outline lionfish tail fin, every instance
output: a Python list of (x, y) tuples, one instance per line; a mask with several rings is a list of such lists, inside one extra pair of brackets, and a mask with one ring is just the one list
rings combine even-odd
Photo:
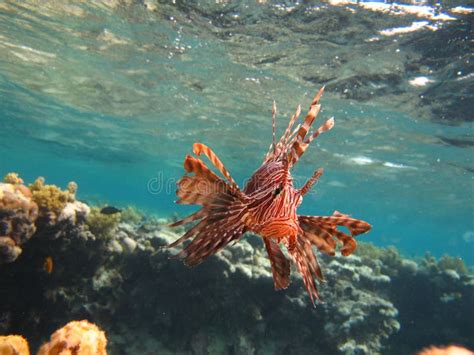
[[(303, 238), (315, 246), (322, 252), (328, 255), (334, 256), (335, 254), (338, 240), (342, 245), (340, 251), (342, 255), (347, 256), (353, 253), (358, 245), (354, 237), (360, 234), (368, 232), (371, 228), (371, 225), (364, 221), (352, 218), (335, 210), (332, 216), (298, 216), (298, 220), (303, 233)], [(350, 235), (338, 230), (338, 226), (343, 226), (349, 229)]]
[(270, 239), (264, 238), (265, 245), (270, 261), (273, 275), (274, 285), (276, 290), (286, 289), (290, 283), (290, 262), (285, 256), (277, 243)]
[(177, 226), (193, 222), (198, 222), (181, 237), (172, 243), (168, 247), (178, 246), (187, 240), (192, 239), (175, 257), (183, 258), (185, 263), (190, 266), (194, 266), (200, 263), (206, 258), (214, 254), (231, 242), (239, 239), (245, 231), (244, 221), (247, 210), (245, 196), (237, 187), (230, 175), (215, 154), (205, 146), (200, 144), (194, 144), (194, 150), (197, 155), (204, 153), (230, 183), (226, 182), (209, 169), (202, 160), (188, 155), (185, 160), (184, 167), (188, 174), (178, 181), (178, 188), (176, 193), (179, 199), (176, 203), (202, 205), (201, 209), (179, 221), (175, 222), (172, 226)]
[(302, 278), (314, 307), (317, 302), (321, 302), (321, 300), (317, 289), (317, 285), (315, 279), (319, 281), (325, 281), (315, 254), (312, 249), (311, 243), (303, 238), (299, 237), (297, 242), (296, 247), (287, 249), (292, 257)]

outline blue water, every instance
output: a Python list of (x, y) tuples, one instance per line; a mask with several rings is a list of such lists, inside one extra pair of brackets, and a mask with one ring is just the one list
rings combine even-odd
[[(122, 8), (95, 4), (65, 5), (63, 10), (45, 6), (41, 11), (28, 2), (6, 2), (0, 8), (0, 175), (16, 170), (28, 183), (43, 175), (47, 182), (63, 186), (73, 179), (79, 186), (78, 198), (93, 203), (106, 202), (120, 206), (131, 204), (158, 216), (187, 213), (189, 209), (174, 205), (174, 184), (183, 174), (182, 161), (195, 141), (212, 146), (240, 185), (259, 167), (271, 141), (271, 105), (274, 98), (279, 106), (278, 129), (283, 130), (292, 111), (301, 102), (304, 111), (320, 85), (302, 81), (297, 71), (312, 72), (314, 64), (302, 43), (302, 62), (277, 66), (248, 64), (246, 57), (297, 50), (288, 34), (288, 42), (280, 41), (271, 48), (248, 44), (222, 39), (213, 32), (208, 18), (192, 17), (191, 21), (182, 13), (167, 7), (157, 13), (138, 5), (125, 12)], [(329, 91), (323, 98), (322, 118), (335, 116), (336, 127), (316, 140), (294, 170), (295, 181), (301, 186), (316, 168), (323, 167), (325, 172), (311, 195), (306, 196), (300, 211), (305, 214), (326, 215), (337, 210), (371, 222), (373, 230), (359, 239), (383, 246), (394, 245), (407, 255), (421, 256), (428, 252), (437, 256), (447, 254), (460, 257), (468, 263), (474, 264), (474, 202), (473, 147), (444, 144), (439, 137), (472, 137), (473, 122), (440, 123), (388, 105), (344, 99)], [(321, 36), (314, 36), (314, 42), (322, 41)]]

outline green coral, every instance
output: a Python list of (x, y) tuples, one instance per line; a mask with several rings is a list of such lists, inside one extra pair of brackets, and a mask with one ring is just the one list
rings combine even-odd
[(96, 207), (92, 207), (90, 212), (86, 220), (86, 224), (88, 225), (89, 229), (95, 236), (108, 238), (117, 227), (121, 219), (120, 213), (108, 215), (100, 213), (101, 208)]
[(135, 207), (131, 206), (129, 206), (121, 211), (121, 221), (127, 223), (133, 224), (137, 224), (141, 223), (144, 219), (144, 215)]
[(3, 180), (6, 184), (7, 183), (15, 185), (19, 185), (23, 184), (23, 180), (21, 179), (17, 173), (13, 172), (6, 174)]
[(398, 251), (396, 247), (392, 246), (386, 247), (384, 248), (375, 246), (374, 244), (370, 243), (359, 242), (359, 245), (357, 249), (355, 254), (365, 259), (370, 260), (381, 260), (385, 265), (396, 266), (400, 265), (402, 258)]
[(64, 191), (55, 185), (46, 185), (44, 177), (38, 177), (35, 182), (29, 185), (29, 188), (32, 193), (32, 199), (38, 206), (41, 214), (52, 212), (58, 216), (68, 202), (73, 202), (75, 198), (74, 194), (69, 191)]
[(468, 269), (464, 262), (461, 258), (444, 255), (439, 259), (437, 264), (440, 269), (443, 270), (453, 270), (457, 272), (459, 274), (464, 274), (464, 275), (468, 274)]

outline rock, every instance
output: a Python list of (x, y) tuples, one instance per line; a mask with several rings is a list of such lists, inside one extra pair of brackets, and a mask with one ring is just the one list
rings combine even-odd
[(22, 249), (15, 244), (14, 240), (9, 237), (0, 237), (0, 259), (1, 263), (9, 263), (15, 261), (22, 252)]
[(83, 220), (87, 217), (90, 212), (90, 207), (86, 204), (82, 202), (78, 201), (68, 202), (61, 212), (58, 217), (58, 222), (62, 222), (67, 221), (72, 224), (78, 223), (78, 221)]
[(121, 244), (116, 240), (111, 240), (108, 244), (108, 248), (107, 246), (108, 251), (112, 252), (113, 253), (121, 253), (123, 252), (123, 248)]
[(122, 245), (125, 247), (128, 252), (134, 252), (137, 247), (137, 245), (136, 241), (128, 237), (125, 237), (122, 241)]

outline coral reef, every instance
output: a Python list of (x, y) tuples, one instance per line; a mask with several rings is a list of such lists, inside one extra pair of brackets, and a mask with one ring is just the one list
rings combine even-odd
[(87, 226), (88, 226), (90, 231), (95, 235), (99, 237), (110, 237), (117, 227), (120, 221), (120, 213), (114, 214), (102, 214), (100, 208), (96, 207), (92, 207), (86, 221)]
[(138, 224), (144, 220), (144, 216), (137, 208), (132, 206), (129, 206), (122, 210), (121, 215), (121, 221), (125, 223), (134, 224)]
[(39, 207), (40, 214), (45, 215), (52, 214), (59, 215), (68, 202), (73, 202), (75, 199), (74, 195), (77, 189), (77, 184), (70, 182), (68, 186), (68, 190), (64, 191), (55, 185), (46, 185), (44, 177), (38, 177), (35, 182), (29, 185), (29, 188), (32, 193), (32, 199)]
[(429, 255), (418, 261), (403, 258), (394, 247), (386, 248), (378, 248), (363, 242), (357, 252), (364, 264), (390, 277), (391, 281), (388, 285), (387, 291), (391, 300), (399, 312), (398, 320), (402, 326), (399, 332), (390, 337), (388, 346), (399, 349), (399, 353), (411, 353), (417, 350), (410, 344), (420, 344), (419, 348), (429, 345), (435, 338), (438, 344), (450, 344), (454, 341), (472, 348), (473, 344), (470, 334), (472, 328), (465, 323), (474, 317), (474, 310), (469, 305), (474, 303), (474, 278), (473, 274), (460, 259), (447, 256), (437, 259)]
[(8, 336), (0, 336), (0, 355), (29, 355), (30, 353), (28, 343), (22, 336), (14, 335)]
[[(383, 347), (383, 343), (392, 335), (399, 331), (400, 325), (397, 319), (398, 311), (389, 299), (387, 293), (383, 291), (391, 281), (390, 277), (363, 263), (361, 258), (356, 256), (350, 256), (346, 258), (339, 257), (329, 262), (327, 275), (328, 287), (331, 291), (330, 301), (325, 307), (333, 314), (324, 327), (326, 335), (334, 341), (341, 352), (347, 354), (375, 354)], [(375, 329), (371, 329), (375, 323), (379, 326)]]
[[(0, 264), (15, 261), (22, 251), (21, 246), (32, 237), (36, 230), (35, 222), (38, 215), (38, 208), (35, 202), (31, 201), (31, 193), (24, 185), (5, 183), (0, 183)], [(14, 179), (10, 173), (4, 180), (18, 183), (22, 180)]]
[(77, 184), (73, 182), (69, 183), (67, 191), (63, 191), (54, 185), (45, 185), (44, 178), (40, 177), (28, 187), (23, 184), (23, 180), (15, 173), (8, 173), (4, 179), (5, 183), (0, 183), (0, 264), (14, 262), (22, 252), (22, 245), (35, 235), (36, 238), (44, 237), (48, 239), (55, 239), (68, 233), (70, 229), (80, 224), (89, 213), (90, 209), (86, 204), (75, 200), (75, 193), (77, 189)]
[[(189, 268), (169, 258), (178, 250), (163, 247), (177, 238), (178, 234), (167, 227), (169, 221), (142, 216), (141, 220), (116, 218), (111, 222), (104, 223), (99, 208), (92, 208), (93, 219), (75, 218), (77, 210), (65, 207), (60, 215), (68, 215), (76, 222), (63, 230), (63, 238), (32, 237), (24, 251), (25, 256), (0, 271), (0, 276), (5, 287), (0, 288), (0, 332), (25, 334), (30, 340), (32, 348), (37, 347), (57, 325), (66, 323), (70, 319), (89, 319), (107, 330), (110, 352), (115, 354), (178, 353), (235, 353), (242, 354), (265, 353), (288, 354), (311, 353), (316, 349), (322, 354), (390, 354), (413, 353), (436, 342), (440, 344), (456, 343), (468, 347), (474, 347), (468, 321), (473, 318), (474, 276), (458, 259), (444, 257), (438, 260), (429, 256), (419, 260), (404, 259), (395, 248), (380, 248), (362, 242), (356, 254), (349, 257), (321, 257), (326, 281), (321, 290), (324, 303), (313, 309), (307, 297), (300, 276), (293, 279), (298, 286), (279, 292), (274, 292), (271, 269), (259, 237), (250, 235), (211, 258), (197, 268)], [(41, 266), (46, 255), (53, 255), (55, 267), (53, 274), (44, 273)]]
[(81, 355), (107, 355), (106, 347), (107, 341), (104, 332), (99, 329), (95, 324), (90, 323), (85, 320), (80, 321), (72, 321), (52, 334), (49, 342), (41, 346), (38, 355), (66, 355), (70, 354)]

